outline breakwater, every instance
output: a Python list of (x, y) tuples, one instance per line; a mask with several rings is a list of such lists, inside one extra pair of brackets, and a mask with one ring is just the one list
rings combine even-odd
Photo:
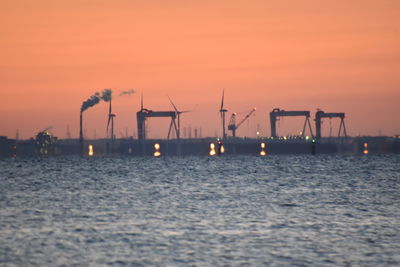
[[(245, 139), (241, 138), (229, 139), (222, 142), (223, 150), (223, 154), (234, 154), (259, 155), (263, 149), (266, 155), (283, 154), (371, 154), (400, 153), (400, 138), (382, 137), (351, 137), (349, 138), (323, 138), (313, 143), (312, 139), (299, 139), (275, 140), (267, 138), (263, 139)], [(130, 156), (153, 156), (156, 150), (154, 145), (158, 144), (158, 150), (161, 156), (209, 155), (213, 145), (217, 151), (218, 141), (216, 138), (204, 138), (202, 139), (161, 140), (157, 139), (142, 141), (135, 139), (117, 139), (113, 141), (106, 139), (83, 140), (83, 155), (88, 155), (91, 149), (93, 156), (100, 156), (116, 154)], [(36, 141), (32, 139), (31, 140), (19, 141), (2, 138), (0, 146), (0, 157), (37, 156), (72, 155), (81, 153), (79, 139), (60, 139), (55, 143), (48, 147), (39, 147)]]

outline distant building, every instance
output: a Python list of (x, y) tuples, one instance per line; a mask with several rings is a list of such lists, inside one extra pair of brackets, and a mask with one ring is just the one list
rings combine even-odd
[(0, 136), (0, 158), (5, 157), (10, 157), (15, 156), (16, 150), (16, 140), (14, 139), (9, 139), (5, 136)]

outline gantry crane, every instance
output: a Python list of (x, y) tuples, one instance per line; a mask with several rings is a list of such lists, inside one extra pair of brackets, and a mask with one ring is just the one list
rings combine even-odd
[(256, 111), (256, 108), (254, 108), (237, 124), (236, 123), (236, 113), (233, 113), (231, 116), (230, 121), (228, 125), (228, 130), (231, 130), (232, 132), (232, 136), (235, 137), (236, 135), (236, 131), (240, 126), (242, 124)]
[[(141, 140), (145, 140), (146, 138), (146, 122), (147, 118), (154, 117), (170, 117), (171, 119), (170, 125), (168, 133), (167, 139), (169, 139), (172, 130), (175, 130), (175, 133), (178, 140), (180, 139), (180, 123), (179, 116), (182, 112), (183, 113), (188, 111), (178, 111), (174, 104), (173, 106), (175, 110), (173, 111), (155, 111), (147, 109), (143, 107), (143, 96), (141, 99), (141, 110), (137, 112), (137, 125), (138, 139)], [(178, 119), (178, 126), (175, 120)], [(171, 99), (171, 104), (173, 104)]]
[(343, 128), (343, 133), (346, 138), (347, 136), (347, 134), (344, 121), (345, 115), (345, 113), (326, 113), (320, 110), (318, 110), (315, 115), (316, 131), (316, 138), (319, 139), (321, 138), (321, 130), (322, 118), (340, 118), (341, 120), (338, 135), (340, 138), (342, 126)]
[(288, 116), (304, 116), (305, 120), (302, 132), (301, 131), (301, 136), (304, 136), (306, 125), (308, 123), (311, 136), (313, 136), (311, 125), (309, 120), (310, 116), (310, 112), (308, 111), (288, 111), (282, 110), (278, 108), (274, 108), (270, 113), (271, 133), (271, 137), (275, 138), (277, 137), (276, 128), (276, 121), (277, 121), (279, 117)]

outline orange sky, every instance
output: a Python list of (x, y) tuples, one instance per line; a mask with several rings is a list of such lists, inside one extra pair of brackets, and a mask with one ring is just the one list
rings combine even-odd
[[(145, 107), (155, 110), (170, 110), (167, 93), (181, 110), (194, 110), (182, 115), (182, 127), (201, 127), (203, 136), (214, 136), (216, 130), (220, 135), (219, 105), (222, 89), (225, 88), (226, 106), (230, 113), (236, 110), (241, 118), (256, 105), (257, 113), (237, 131), (239, 136), (254, 136), (257, 126), (263, 135), (270, 135), (268, 114), (275, 106), (287, 110), (310, 110), (313, 114), (318, 107), (327, 112), (345, 112), (348, 131), (351, 135), (400, 134), (400, 0), (322, 1), (318, 0), (246, 1), (189, 1), (83, 0), (77, 1), (31, 0), (16, 0), (0, 2), (0, 75), (2, 98), (0, 109), (0, 134), (14, 138), (18, 128), (21, 138), (29, 138), (50, 125), (54, 126), (52, 133), (64, 139), (68, 124), (73, 137), (78, 136), (79, 110), (82, 102), (95, 92), (110, 87), (117, 92), (133, 88), (138, 92), (134, 95), (114, 98), (115, 123), (117, 138), (127, 129), (129, 135), (136, 131), (135, 113), (140, 107), (140, 94), (144, 93)], [(101, 103), (85, 112), (86, 137), (104, 137), (107, 118), (107, 104)], [(301, 131), (303, 119), (286, 118), (279, 123), (278, 134), (295, 134)], [(166, 137), (168, 119), (151, 119), (148, 133), (152, 137)], [(327, 135), (331, 124), (335, 134), (338, 129), (338, 122), (325, 120), (324, 129)]]

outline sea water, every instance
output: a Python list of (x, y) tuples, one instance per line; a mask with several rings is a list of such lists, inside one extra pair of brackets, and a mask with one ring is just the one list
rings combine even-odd
[(345, 156), (341, 155), (294, 156), (294, 155), (276, 156), (166, 157), (157, 158), (145, 157), (70, 157), (7, 159), (0, 161), (0, 266), (168, 266), (307, 265), (385, 265), (400, 265), (400, 155)]

